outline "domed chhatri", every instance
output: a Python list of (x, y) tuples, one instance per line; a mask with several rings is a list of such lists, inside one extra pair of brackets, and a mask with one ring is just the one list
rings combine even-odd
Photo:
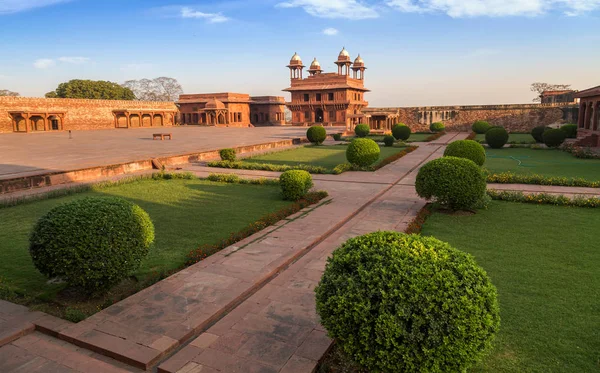
[(315, 57), (308, 71), (312, 75), (320, 74), (322, 71), (321, 65), (320, 64), (316, 58)]
[(292, 65), (302, 65), (302, 60), (300, 56), (296, 53), (295, 52), (290, 61), (291, 66)]
[(348, 51), (347, 51), (344, 46), (341, 52), (340, 52), (338, 57), (338, 61), (351, 61), (350, 55)]
[(354, 62), (354, 66), (365, 66), (364, 61), (360, 55), (360, 53), (355, 60)]

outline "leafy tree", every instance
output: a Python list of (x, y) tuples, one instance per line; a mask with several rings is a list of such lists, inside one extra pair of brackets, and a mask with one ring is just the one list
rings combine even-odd
[(553, 84), (537, 82), (531, 85), (531, 91), (537, 93), (537, 95), (533, 100), (533, 102), (541, 102), (541, 98), (540, 96), (544, 91), (567, 90), (571, 88), (571, 85), (561, 84)]
[(157, 77), (159, 78), (152, 79), (130, 80), (125, 82), (122, 86), (131, 90), (135, 95), (136, 99), (144, 101), (177, 101), (179, 97), (183, 92), (182, 87), (176, 79), (167, 77)]
[(3, 89), (1, 90), (0, 91), (0, 96), (10, 96), (14, 97), (19, 96), (21, 95), (19, 93), (4, 89)]
[(46, 94), (46, 98), (70, 98), (93, 99), (116, 100), (135, 100), (135, 95), (130, 89), (123, 87), (116, 83), (105, 81), (79, 80), (72, 80), (68, 82), (59, 84), (56, 90)]

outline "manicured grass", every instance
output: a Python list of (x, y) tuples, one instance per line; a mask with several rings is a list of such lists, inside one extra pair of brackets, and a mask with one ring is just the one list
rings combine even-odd
[[(270, 153), (244, 159), (243, 161), (249, 163), (266, 163), (270, 164), (296, 166), (301, 164), (322, 167), (330, 170), (341, 164), (347, 163), (346, 154), (347, 145), (317, 146), (309, 145), (306, 146), (284, 151)], [(374, 164), (376, 165), (386, 158), (398, 153), (406, 148), (401, 146), (393, 147), (388, 147), (380, 146), (381, 152), (379, 160)]]
[[(512, 133), (510, 134), (509, 135), (509, 139), (508, 143), (511, 144), (534, 144), (536, 143), (535, 139), (530, 135), (532, 134), (522, 133)], [(477, 134), (475, 140), (484, 143), (486, 143), (485, 138), (485, 134)]]
[(416, 142), (427, 142), (427, 138), (435, 134), (431, 133), (412, 133), (408, 140), (406, 141), (407, 143)]
[(263, 186), (216, 183), (195, 179), (193, 180), (142, 180), (52, 199), (38, 201), (0, 209), (0, 284), (5, 284), (31, 296), (52, 297), (65, 286), (47, 284), (47, 279), (36, 270), (32, 263), (28, 250), (28, 236), (37, 219), (54, 207), (65, 202), (89, 196), (121, 196), (139, 205), (148, 212), (155, 225), (156, 238), (149, 254), (135, 275), (141, 282), (154, 273), (172, 270), (181, 267), (186, 261), (186, 255), (192, 250), (203, 244), (214, 244), (270, 213), (275, 212), (290, 203), (281, 199), (279, 187), (273, 186)]
[(525, 204), (493, 201), (489, 208), (471, 216), (454, 216), (434, 212), (424, 225), (422, 234), (433, 236), (475, 256), (477, 261), (486, 271), (498, 289), (502, 322), (493, 351), (473, 372), (570, 372), (574, 373), (598, 371), (600, 340), (598, 333), (600, 318), (598, 303), (600, 296), (600, 254), (597, 231), (600, 224), (600, 214), (594, 209)]
[(594, 159), (580, 159), (573, 156), (572, 154), (558, 150), (537, 150), (526, 148), (504, 148), (502, 149), (486, 149), (487, 159), (484, 167), (493, 173), (512, 172), (516, 174), (537, 174), (549, 177), (557, 177), (580, 178), (591, 181), (600, 181), (600, 160)]

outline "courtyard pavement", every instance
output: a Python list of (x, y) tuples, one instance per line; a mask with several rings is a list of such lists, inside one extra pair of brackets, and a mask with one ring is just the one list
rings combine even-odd
[[(33, 133), (27, 134), (17, 133), (1, 134), (0, 139), (0, 179), (18, 177), (32, 174), (82, 169), (91, 167), (117, 164), (154, 158), (186, 154), (239, 146), (252, 145), (305, 136), (307, 128), (301, 127), (284, 127), (228, 128), (183, 126), (179, 127), (149, 128), (114, 130), (72, 131), (70, 139), (68, 132)], [(173, 140), (153, 140), (152, 133), (173, 133)], [(326, 127), (330, 133), (345, 131), (340, 127)]]
[[(320, 279), (327, 259), (338, 246), (349, 238), (379, 230), (403, 231), (426, 203), (415, 194), (414, 181), (419, 167), (430, 160), (442, 156), (447, 143), (468, 136), (454, 133), (445, 135), (434, 144), (421, 144), (417, 150), (375, 172), (348, 172), (341, 175), (314, 175), (316, 188), (327, 190), (331, 196), (318, 205), (310, 207), (108, 308), (77, 324), (70, 323), (5, 302), (0, 302), (0, 372), (112, 372), (156, 370), (160, 372), (211, 373), (216, 372), (311, 373), (331, 344), (315, 313), (314, 288)], [(183, 168), (202, 177), (214, 172), (235, 173), (249, 177), (277, 177), (278, 173), (259, 171), (214, 169), (191, 163)], [(505, 189), (519, 190), (519, 185)]]

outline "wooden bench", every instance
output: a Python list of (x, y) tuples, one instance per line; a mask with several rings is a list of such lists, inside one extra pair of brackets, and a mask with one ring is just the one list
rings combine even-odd
[(153, 134), (153, 140), (160, 138), (161, 141), (168, 137), (169, 140), (172, 140), (172, 134), (170, 133), (156, 133), (158, 134)]

